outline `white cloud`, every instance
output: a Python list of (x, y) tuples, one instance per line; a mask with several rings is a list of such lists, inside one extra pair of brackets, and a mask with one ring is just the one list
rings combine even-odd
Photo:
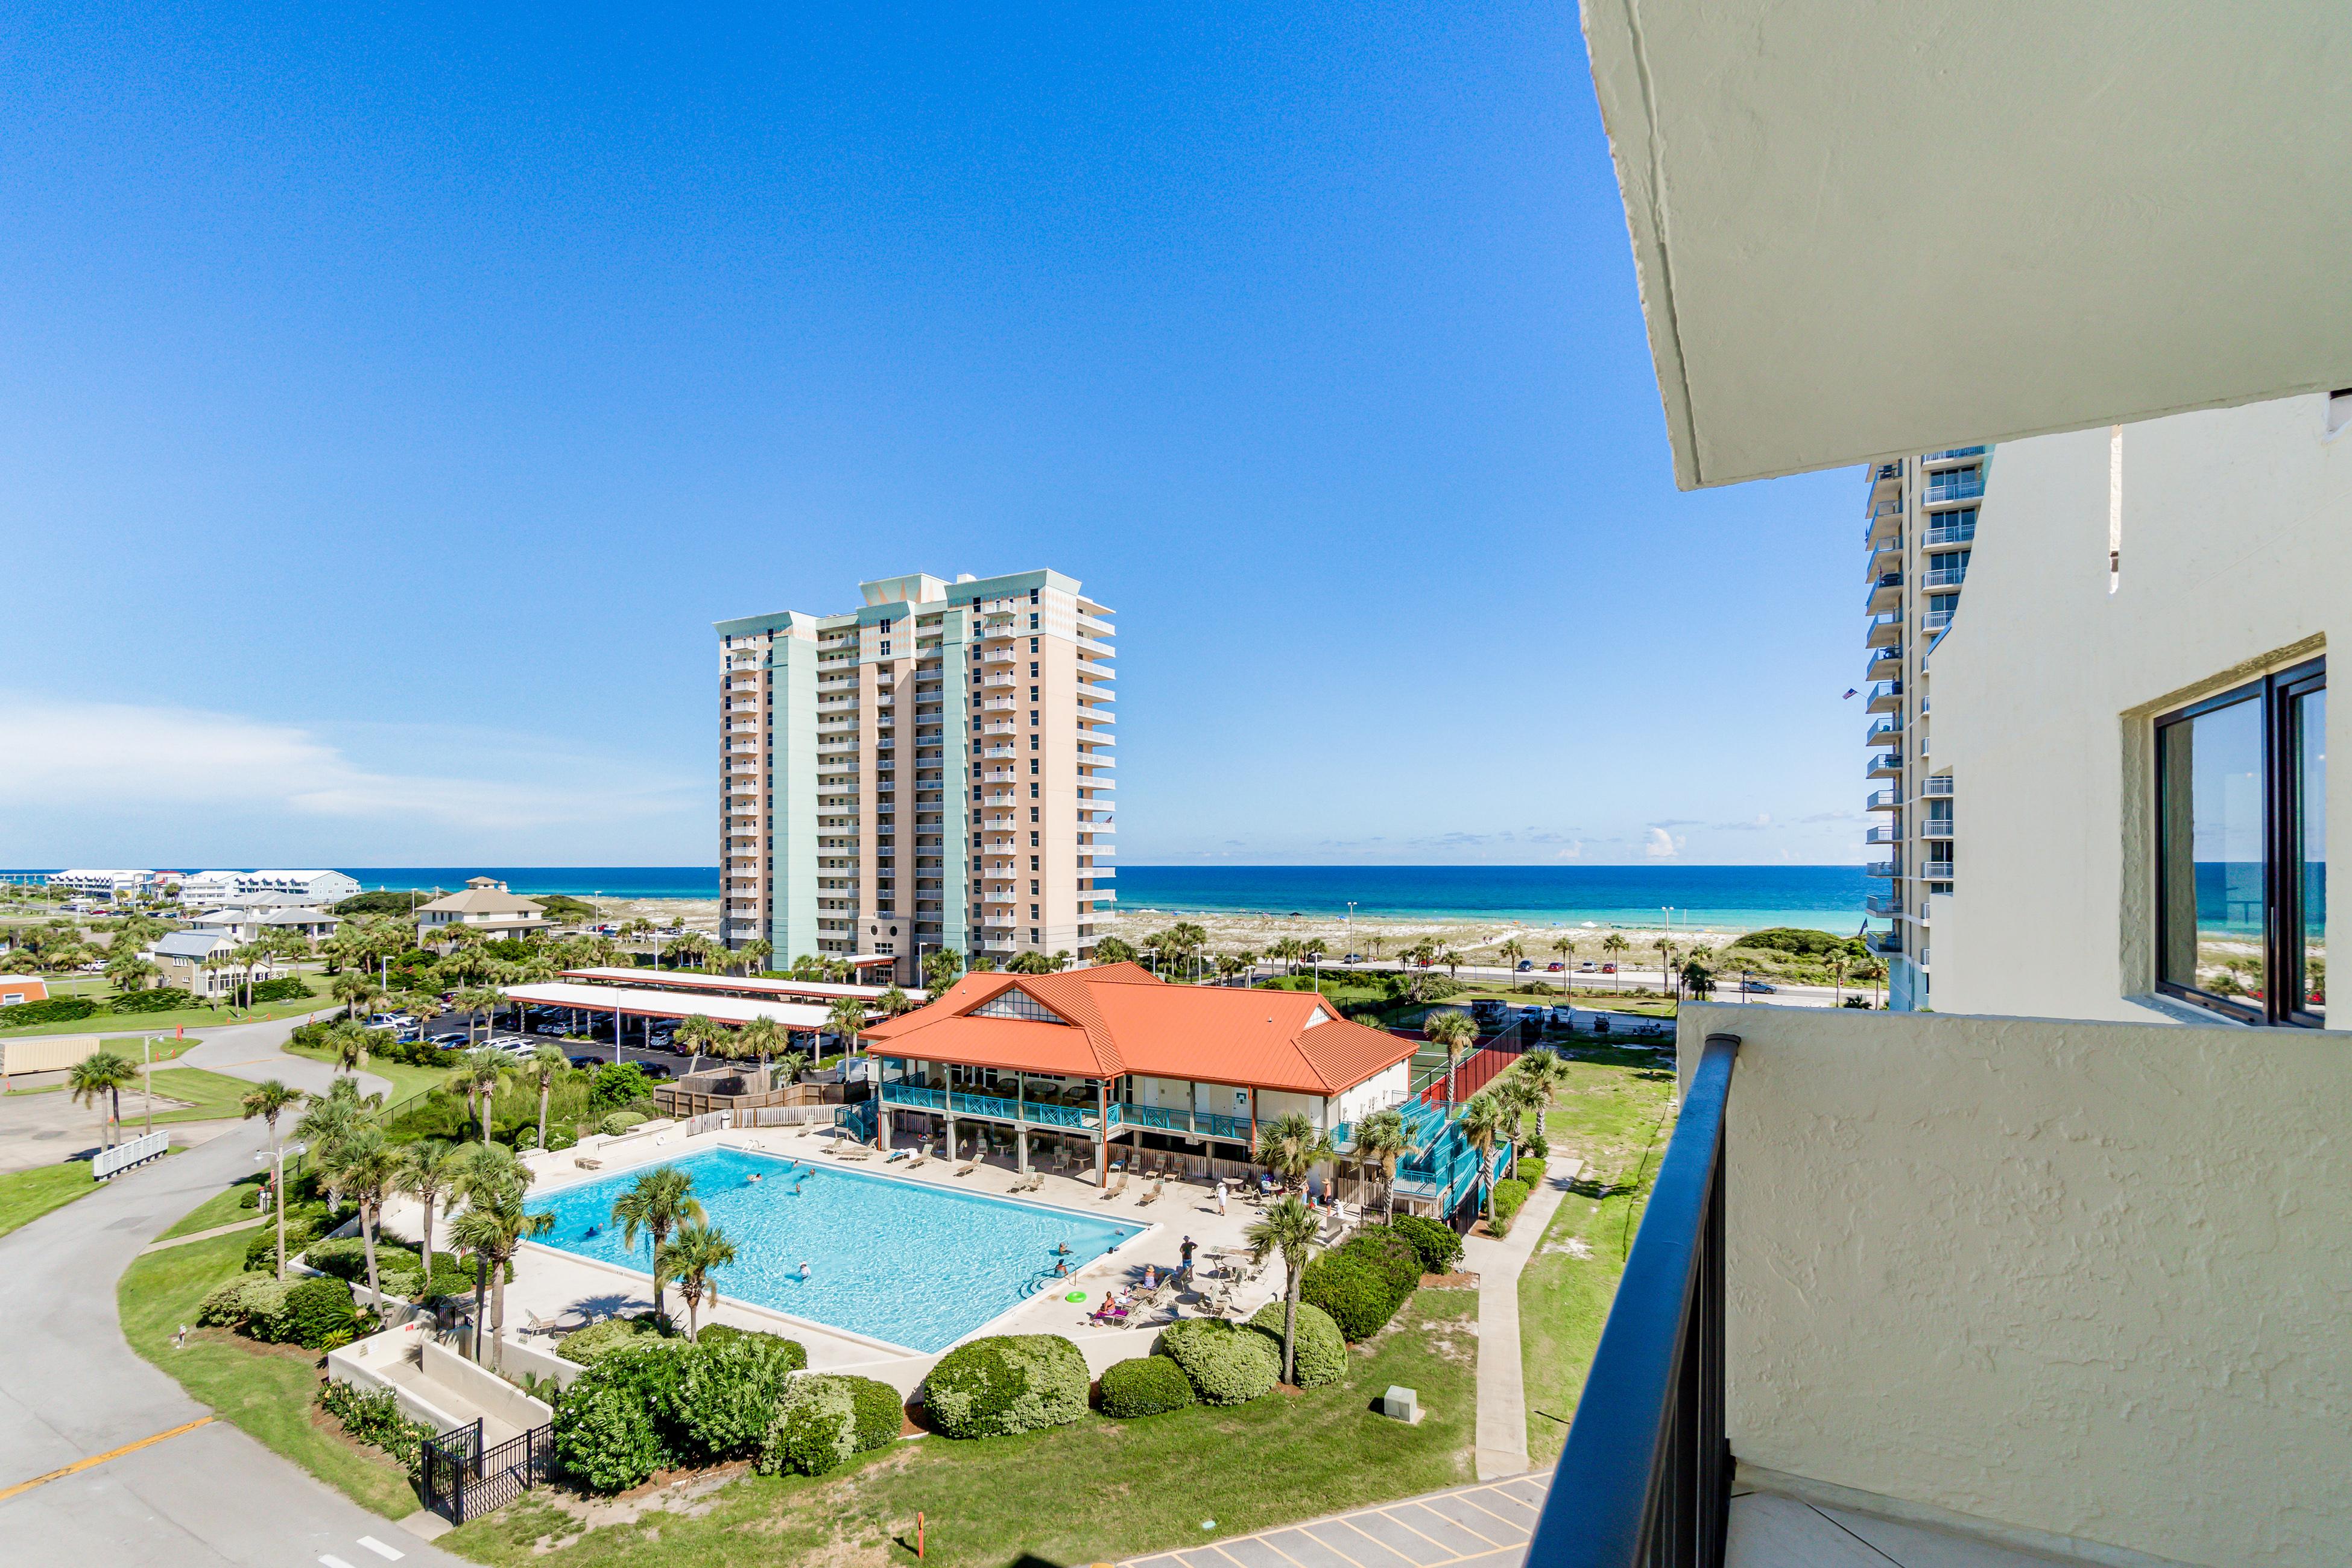
[(1649, 828), (1644, 847), (1644, 854), (1650, 858), (1665, 858), (1676, 856), (1687, 840), (1684, 836), (1670, 834), (1665, 826), (1654, 826)]
[(363, 765), (307, 728), (198, 710), (0, 697), (0, 806), (150, 809), (180, 805), (272, 810), (320, 818), (409, 821), (478, 829), (505, 830), (568, 823), (607, 823), (674, 812), (690, 796), (688, 782), (674, 776), (646, 778), (619, 764), (552, 754), (501, 758), (503, 775), (472, 777), (397, 772)]

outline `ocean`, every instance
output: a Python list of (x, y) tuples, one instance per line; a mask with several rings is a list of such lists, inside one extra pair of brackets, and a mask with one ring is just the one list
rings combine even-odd
[(1536, 924), (1658, 927), (1669, 923), (1718, 931), (1798, 925), (1847, 935), (1861, 927), (1867, 880), (1861, 866), (1500, 866), (1120, 867), (1116, 883), (1122, 911), (1300, 913), (1323, 917), (1358, 915), (1437, 920), (1507, 920)]
[[(1129, 866), (1118, 870), (1118, 906), (1129, 913), (1262, 913), (1344, 917), (1352, 902), (1357, 914), (1402, 919), (1513, 921), (1539, 925), (1657, 927), (1668, 923), (1719, 931), (1800, 925), (1847, 935), (1860, 927), (1868, 883), (1860, 866)], [(366, 888), (457, 888), (469, 877), (488, 875), (506, 881), (514, 892), (639, 899), (717, 899), (717, 867), (451, 867), (341, 868)]]

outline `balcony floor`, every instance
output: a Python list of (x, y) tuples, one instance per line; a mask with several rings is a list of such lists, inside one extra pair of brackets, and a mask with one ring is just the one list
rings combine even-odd
[(1527, 1557), (1528, 1543), (1550, 1477), (1546, 1473), (1471, 1486), (1247, 1536), (1223, 1539), (1131, 1561), (1122, 1568), (1519, 1568)]
[(1732, 1506), (1726, 1568), (2046, 1568), (2058, 1561), (1917, 1526), (1901, 1524), (1764, 1491), (1736, 1494)]

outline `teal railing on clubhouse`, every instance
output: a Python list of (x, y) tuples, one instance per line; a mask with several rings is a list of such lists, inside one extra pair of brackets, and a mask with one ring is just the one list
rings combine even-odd
[[(882, 1085), (882, 1098), (887, 1103), (946, 1114), (971, 1115), (1034, 1125), (1093, 1131), (1099, 1122), (1094, 1108), (938, 1089), (895, 1081)], [(1185, 1133), (1244, 1143), (1250, 1141), (1250, 1123), (1246, 1118), (1210, 1112), (1113, 1103), (1109, 1108), (1110, 1125)]]

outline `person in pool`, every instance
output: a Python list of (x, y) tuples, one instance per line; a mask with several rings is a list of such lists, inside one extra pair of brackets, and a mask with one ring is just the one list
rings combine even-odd
[(1056, 1278), (1066, 1278), (1069, 1273), (1066, 1258), (1057, 1258), (1052, 1271)]
[(748, 1173), (746, 1178), (747, 1184), (755, 1184), (762, 1180), (762, 1173), (755, 1171)]
[(799, 1264), (798, 1276), (803, 1281), (808, 1281), (812, 1277), (812, 1271), (809, 1264), (805, 1259)]

